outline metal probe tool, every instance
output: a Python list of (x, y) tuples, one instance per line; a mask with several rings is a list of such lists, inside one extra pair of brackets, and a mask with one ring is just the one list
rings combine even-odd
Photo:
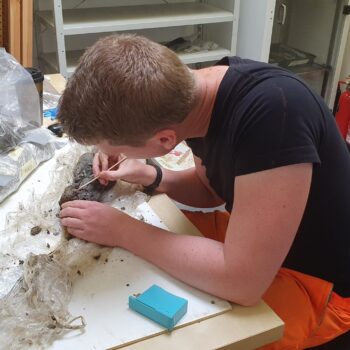
[[(78, 191), (85, 187), (99, 178), (100, 177), (99, 175), (95, 177), (91, 180), (81, 186), (77, 189)], [(126, 155), (125, 157), (121, 159), (116, 163), (106, 170), (107, 171), (111, 170), (115, 167), (120, 164), (127, 159)]]

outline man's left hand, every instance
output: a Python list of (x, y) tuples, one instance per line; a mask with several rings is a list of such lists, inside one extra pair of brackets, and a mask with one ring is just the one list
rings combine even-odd
[(81, 239), (95, 243), (108, 246), (117, 246), (122, 232), (124, 231), (122, 223), (125, 223), (129, 217), (119, 210), (98, 202), (79, 200), (63, 203), (60, 215), (62, 225), (66, 227), (68, 232), (69, 233)]

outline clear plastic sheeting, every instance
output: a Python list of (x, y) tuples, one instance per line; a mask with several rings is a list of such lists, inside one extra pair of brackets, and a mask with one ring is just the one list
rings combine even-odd
[(30, 74), (16, 61), (14, 57), (7, 53), (4, 48), (0, 48), (0, 115), (10, 118), (13, 125), (16, 129), (24, 126), (22, 125), (30, 124), (36, 127), (41, 126), (41, 116), (40, 111), (39, 96), (33, 80)]
[(23, 133), (21, 129), (17, 127), (16, 122), (13, 118), (3, 115), (0, 114), (0, 154), (11, 150), (17, 146), (21, 140), (23, 136)]
[(0, 48), (0, 202), (16, 190), (22, 182), (40, 163), (53, 157), (55, 150), (60, 148), (66, 143), (61, 140), (57, 139), (49, 130), (40, 128), (42, 120), (39, 101), (39, 96), (31, 75), (10, 55), (2, 48)]
[(41, 163), (53, 157), (56, 150), (62, 147), (66, 144), (66, 141), (57, 138), (47, 129), (36, 128), (32, 130), (28, 130), (22, 134), (22, 138), (18, 146), (11, 151), (6, 153), (0, 153), (0, 203), (10, 194), (17, 190), (20, 185), (27, 176)]
[(60, 94), (56, 94), (44, 91), (43, 94), (43, 109), (44, 111), (52, 109), (57, 107), (58, 105), (59, 100), (61, 96)]
[[(0, 235), (0, 349), (34, 349), (47, 348), (52, 342), (73, 329), (81, 329), (85, 327), (84, 315), (71, 315), (69, 311), (69, 304), (75, 280), (89, 273), (90, 266), (106, 260), (112, 249), (83, 241), (75, 238), (66, 241), (58, 216), (59, 210), (58, 201), (66, 186), (72, 182), (73, 169), (81, 154), (92, 150), (78, 145), (69, 145), (68, 149), (60, 154), (47, 175), (47, 188), (38, 191), (34, 187), (32, 193), (26, 201), (18, 204), (18, 209), (7, 216), (5, 229)], [(147, 200), (148, 196), (138, 191), (138, 186), (130, 185), (119, 180), (115, 187), (105, 194), (103, 201), (114, 207), (119, 209), (138, 219), (142, 219), (142, 215), (137, 211), (137, 206)], [(33, 227), (41, 229), (34, 235), (30, 233)], [(41, 182), (40, 187), (45, 186)]]

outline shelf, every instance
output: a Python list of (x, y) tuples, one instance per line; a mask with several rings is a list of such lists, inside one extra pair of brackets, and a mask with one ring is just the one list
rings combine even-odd
[(182, 60), (185, 64), (199, 63), (203, 62), (214, 61), (220, 60), (222, 57), (231, 55), (230, 51), (228, 49), (220, 48), (216, 48), (218, 49), (207, 51), (203, 51), (192, 53), (178, 54), (178, 55)]
[[(226, 49), (222, 48), (216, 48), (218, 49), (207, 51), (203, 51), (192, 53), (178, 54), (179, 56), (185, 64), (199, 63), (202, 62), (215, 61), (221, 59), (222, 57), (230, 55), (230, 51)], [(69, 76), (73, 74), (77, 63), (84, 50), (78, 50), (76, 51), (67, 51), (67, 72)], [(42, 59), (54, 69), (59, 72), (56, 55), (54, 51), (53, 53), (49, 53), (43, 54), (39, 57)]]
[(311, 63), (313, 64), (299, 65), (301, 66), (289, 67), (288, 70), (289, 70), (296, 74), (300, 75), (313, 73), (314, 72), (326, 71), (330, 71), (330, 67), (326, 68), (328, 67), (324, 65), (315, 64), (317, 63)]
[[(213, 50), (206, 50), (190, 53), (176, 52), (185, 64), (192, 64), (217, 61), (224, 56), (234, 55), (236, 48), (236, 41), (238, 26), (238, 12), (240, 0), (226, 0), (222, 2), (225, 9), (219, 8), (220, 1), (213, 4), (208, 4), (204, 1), (181, 2), (171, 3), (164, 1), (157, 4), (150, 4), (151, 0), (144, 1), (142, 5), (115, 6), (91, 8), (62, 9), (62, 0), (50, 0), (53, 9), (49, 11), (36, 11), (37, 32), (41, 39), (39, 50), (41, 60), (48, 68), (59, 72), (66, 77), (70, 76), (74, 71), (77, 63), (85, 48), (95, 42), (97, 38), (112, 32), (123, 33), (137, 33), (161, 42), (171, 42), (172, 38), (195, 37), (207, 43), (215, 42), (221, 46)], [(52, 39), (53, 33), (56, 38), (56, 52), (46, 54), (43, 52), (55, 50), (49, 43)], [(45, 34), (46, 30), (42, 31), (41, 25), (50, 30)], [(209, 45), (197, 45), (194, 41), (194, 45), (203, 48)], [(67, 50), (67, 45), (72, 51)]]
[[(71, 35), (106, 32), (143, 29), (181, 26), (213, 23), (228, 22), (233, 21), (234, 16), (232, 12), (209, 5), (201, 3), (177, 3), (175, 4), (145, 5), (139, 6), (128, 6), (112, 7), (71, 9), (63, 10), (63, 17), (64, 21), (63, 28), (64, 35)], [(53, 11), (42, 11), (37, 14), (42, 21), (53, 28), (55, 27)]]

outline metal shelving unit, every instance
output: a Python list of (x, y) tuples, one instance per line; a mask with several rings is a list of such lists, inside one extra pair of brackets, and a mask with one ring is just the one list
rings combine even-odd
[(350, 4), (350, 0), (321, 1), (311, 0), (245, 0), (241, 2), (239, 32), (237, 54), (242, 57), (274, 63), (273, 55), (273, 45), (280, 43), (286, 45), (292, 49), (297, 49), (314, 56), (313, 60), (307, 59), (305, 63), (299, 67), (300, 62), (293, 66), (283, 66), (299, 75), (323, 97), (328, 105), (332, 110), (336, 95), (340, 74), (350, 23), (350, 16), (346, 14), (346, 9)]
[[(70, 76), (74, 71), (77, 60), (84, 50), (67, 50), (66, 45), (66, 38), (69, 36), (86, 35), (98, 33), (108, 34), (112, 32), (121, 32), (150, 30), (157, 31), (168, 28), (192, 27), (203, 40), (209, 40), (217, 44), (216, 49), (187, 53), (179, 53), (180, 58), (187, 64), (207, 62), (216, 60), (226, 55), (235, 54), (236, 48), (239, 7), (239, 0), (212, 0), (177, 3), (146, 4), (130, 6), (103, 7), (89, 8), (63, 9), (62, 0), (53, 0), (53, 11), (36, 11), (36, 21), (49, 30), (55, 32), (57, 51), (53, 52), (46, 52), (39, 46), (39, 56), (46, 64), (66, 77)], [(169, 38), (170, 42), (175, 38)]]

